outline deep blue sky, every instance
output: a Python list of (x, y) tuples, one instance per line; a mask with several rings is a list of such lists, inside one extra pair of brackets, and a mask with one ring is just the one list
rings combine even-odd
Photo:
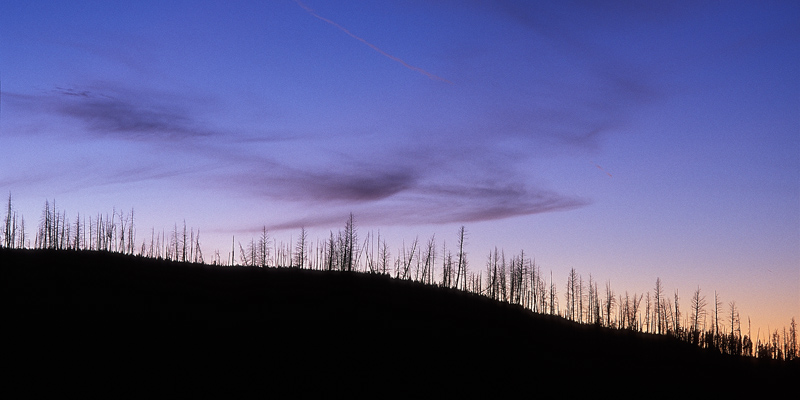
[(725, 303), (733, 299), (755, 326), (786, 326), (792, 316), (800, 317), (800, 5), (795, 1), (757, 2), (433, 1), (136, 1), (5, 1), (0, 12), (0, 191), (10, 193), (32, 232), (45, 200), (54, 198), (69, 217), (135, 208), (140, 238), (183, 221), (202, 231), (205, 253), (227, 252), (232, 235), (247, 241), (266, 225), (277, 239), (288, 241), (303, 225), (322, 240), (353, 212), (362, 234), (377, 229), (393, 240), (392, 252), (418, 235), (455, 243), (457, 226), (467, 225), (472, 271), (483, 269), (487, 253), (496, 246), (514, 254), (523, 248), (562, 285), (570, 267), (630, 293), (651, 291), (658, 276), (671, 294), (676, 288), (686, 302), (698, 285), (711, 299), (716, 289)]

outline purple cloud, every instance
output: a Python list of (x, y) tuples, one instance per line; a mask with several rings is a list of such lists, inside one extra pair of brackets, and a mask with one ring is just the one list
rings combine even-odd
[(520, 190), (513, 190), (497, 188), (464, 186), (457, 187), (443, 187), (415, 188), (386, 201), (378, 202), (367, 207), (357, 206), (349, 208), (332, 208), (320, 207), (316, 208), (313, 216), (281, 221), (270, 225), (269, 229), (293, 229), (301, 227), (314, 227), (336, 225), (350, 212), (354, 212), (360, 223), (383, 226), (388, 225), (404, 225), (462, 223), (501, 219), (548, 212), (567, 211), (591, 204), (588, 200), (559, 194), (551, 191), (530, 189)]
[(183, 96), (179, 98), (165, 93), (145, 90), (131, 90), (111, 85), (94, 85), (89, 88), (57, 88), (48, 92), (37, 94), (26, 94), (4, 93), (13, 105), (27, 112), (46, 112), (56, 116), (79, 122), (85, 128), (85, 132), (95, 136), (133, 140), (178, 140), (214, 136), (222, 133), (208, 128), (196, 117), (201, 114), (201, 101)]
[(288, 169), (277, 164), (263, 167), (222, 176), (217, 182), (221, 187), (247, 191), (268, 201), (277, 200), (302, 204), (313, 211), (313, 215), (269, 223), (269, 229), (327, 226), (339, 222), (343, 215), (354, 212), (362, 223), (381, 225), (403, 225), (483, 221), (525, 215), (574, 209), (588, 205), (588, 200), (528, 186), (520, 177), (502, 178), (481, 182), (477, 180), (451, 176), (444, 182), (419, 168), (394, 166), (384, 167), (374, 165), (367, 169), (361, 170), (346, 166), (328, 172), (306, 171), (296, 168)]
[(51, 98), (52, 106), (56, 112), (80, 121), (91, 131), (101, 135), (120, 135), (129, 139), (146, 138), (154, 136), (170, 139), (178, 139), (209, 135), (213, 133), (200, 126), (193, 118), (191, 112), (174, 104), (151, 99), (144, 101), (138, 98), (117, 93), (109, 94), (99, 94), (86, 90), (63, 89), (55, 93), (63, 95), (61, 99)]
[(323, 171), (310, 171), (294, 167), (290, 168), (277, 163), (262, 160), (243, 171), (235, 171), (220, 177), (219, 183), (224, 186), (234, 185), (233, 189), (244, 188), (256, 195), (276, 200), (303, 202), (312, 204), (339, 203), (353, 203), (372, 202), (387, 198), (412, 188), (419, 177), (414, 171), (393, 167), (383, 168), (379, 166), (373, 166), (356, 168), (345, 165)]

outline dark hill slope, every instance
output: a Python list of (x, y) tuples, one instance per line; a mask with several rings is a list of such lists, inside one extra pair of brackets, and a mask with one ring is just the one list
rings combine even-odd
[(409, 394), (462, 391), (467, 393), (528, 390), (554, 385), (574, 393), (597, 393), (605, 387), (623, 390), (683, 390), (688, 384), (696, 390), (731, 389), (734, 381), (739, 394), (745, 382), (772, 385), (798, 376), (796, 366), (714, 355), (670, 338), (580, 325), (462, 292), (377, 275), (269, 268), (215, 267), (142, 258), (111, 253), (0, 249), (3, 329), (7, 334), (4, 360), (68, 377), (84, 360), (88, 373), (131, 377), (142, 383), (169, 377), (189, 377), (207, 384), (222, 376), (244, 380), (247, 384), (301, 382), (296, 390), (394, 390)]

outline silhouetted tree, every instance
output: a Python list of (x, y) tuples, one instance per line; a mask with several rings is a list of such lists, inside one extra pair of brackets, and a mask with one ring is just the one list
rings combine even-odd
[(200, 233), (199, 228), (194, 238), (195, 242), (195, 250), (193, 262), (198, 263), (204, 263), (204, 260), (200, 244)]
[(705, 296), (701, 295), (701, 292), (699, 286), (696, 291), (695, 291), (691, 301), (692, 309), (692, 320), (691, 331), (693, 343), (698, 344), (699, 342), (699, 333), (703, 330), (700, 326), (701, 320), (705, 317), (706, 313), (705, 309), (706, 305)]
[(66, 217), (66, 212), (63, 210), (61, 216), (56, 215), (58, 222), (57, 234), (57, 238), (56, 249), (64, 249), (68, 247), (70, 234), (69, 228), (70, 226), (69, 222)]
[(23, 249), (26, 248), (25, 242), (26, 238), (25, 227), (25, 223), (24, 216), (20, 216), (19, 232), (17, 248)]
[(630, 299), (627, 290), (625, 293), (624, 302), (621, 294), (619, 298), (618, 309), (618, 319), (619, 317), (618, 326), (620, 329), (629, 328), (630, 326), (629, 312), (630, 304)]
[(262, 267), (266, 267), (269, 263), (269, 235), (266, 226), (262, 226), (262, 230), (259, 238), (258, 247), (258, 264)]
[[(117, 247), (118, 251), (124, 253), (127, 248), (125, 243), (126, 239), (126, 234), (127, 220), (122, 210), (119, 212), (120, 230), (120, 234), (118, 235), (118, 239), (119, 243)], [(184, 228), (185, 226), (185, 220), (184, 222)], [(184, 251), (185, 254), (185, 248)]]
[[(631, 300), (631, 304), (628, 308), (629, 315), (628, 317), (629, 325), (629, 329), (639, 331), (641, 330), (639, 326), (640, 322), (639, 316), (639, 308), (642, 299), (642, 295), (637, 296), (635, 292)], [(626, 297), (627, 299), (627, 292)]]
[(435, 265), (435, 235), (432, 235), (427, 244), (423, 258), (424, 262), (423, 265), (422, 278), (422, 282), (427, 284), (431, 284), (433, 280), (434, 271)]
[(729, 320), (731, 328), (730, 329), (730, 341), (734, 341), (738, 342), (736, 346), (733, 350), (736, 350), (734, 354), (741, 354), (741, 325), (739, 313), (736, 305), (735, 301), (730, 301), (728, 305), (729, 305)]
[(452, 254), (448, 251), (446, 246), (446, 242), (443, 242), (442, 249), (443, 264), (442, 277), (441, 285), (445, 287), (451, 287), (453, 279), (453, 267)]
[(465, 226), (460, 226), (458, 234), (458, 247), (459, 249), (457, 258), (458, 262), (457, 267), (455, 287), (459, 288), (459, 283), (463, 281), (462, 288), (466, 286), (467, 272), (467, 263), (466, 254), (464, 250), (466, 235)]
[[(422, 262), (423, 258), (421, 252), (421, 248), (417, 247), (415, 255), (414, 270), (414, 281), (420, 282), (420, 273), (423, 267), (422, 268), (423, 263)], [(415, 238), (415, 241), (417, 241), (417, 238)]]
[(80, 213), (78, 213), (75, 224), (75, 233), (73, 243), (73, 248), (77, 250), (81, 250), (81, 235), (82, 233), (81, 228)]
[(577, 301), (578, 308), (577, 313), (579, 323), (583, 323), (584, 308), (583, 304), (584, 298), (583, 290), (584, 286), (583, 283), (582, 276), (579, 275), (578, 284), (578, 289), (577, 293), (578, 297), (578, 303)]
[[(367, 270), (370, 273), (375, 273), (377, 264), (375, 256), (375, 250), (374, 233), (371, 231), (367, 233), (367, 234), (362, 247), (365, 257), (366, 272)], [(378, 242), (380, 241), (379, 232), (378, 234)]]
[(494, 252), (490, 251), (487, 262), (487, 283), (488, 297), (494, 300), (498, 300), (498, 288), (499, 284), (498, 273), (498, 250), (495, 246)]
[(782, 349), (781, 342), (781, 338), (779, 334), (777, 328), (772, 335), (772, 341), (770, 350), (772, 354), (772, 359), (779, 360), (784, 360), (784, 355)]
[(229, 264), (230, 266), (234, 266), (235, 264), (235, 245), (236, 241), (235, 240), (235, 236), (232, 236), (232, 245), (230, 255)]
[(62, 215), (60, 219), (60, 234), (58, 244), (58, 249), (64, 249), (68, 248), (69, 244), (70, 234), (70, 224), (66, 216), (66, 211), (62, 211)]
[(513, 257), (510, 266), (510, 303), (523, 305), (523, 296), (526, 291), (526, 283), (525, 278), (526, 274), (525, 257), (523, 250), (518, 257)]
[(540, 312), (541, 307), (540, 306), (541, 295), (540, 294), (541, 287), (538, 282), (541, 280), (540, 273), (539, 269), (534, 259), (531, 264), (529, 271), (530, 276), (529, 278), (530, 282), (531, 294), (531, 303), (530, 308), (535, 312)]
[(714, 296), (714, 323), (713, 327), (714, 345), (716, 347), (720, 346), (719, 339), (720, 334), (719, 325), (719, 316), (721, 304), (718, 293), (715, 289)]
[[(116, 213), (115, 208), (112, 208), (111, 218), (106, 217), (106, 221), (107, 225), (105, 228), (106, 236), (106, 251), (117, 251), (116, 246), (117, 244), (115, 236), (116, 234)], [(178, 253), (176, 250), (176, 254)]]
[(12, 214), (12, 200), (11, 193), (9, 193), (8, 200), (7, 211), (4, 228), (3, 235), (4, 233), (3, 247), (9, 248), (13, 247), (14, 243), (14, 235), (13, 224), (12, 219), (15, 219)]
[(789, 338), (789, 348), (787, 354), (787, 360), (793, 360), (800, 357), (798, 346), (797, 333), (797, 325), (793, 316), (790, 323)]
[(352, 272), (354, 265), (354, 258), (356, 251), (356, 244), (357, 236), (353, 214), (351, 212), (345, 226), (345, 230), (343, 236), (343, 240), (341, 253), (342, 259), (341, 265), (343, 271)]
[[(187, 235), (187, 229), (186, 222), (184, 219), (183, 224), (183, 231), (181, 237), (181, 258), (180, 256), (181, 261), (186, 262), (187, 260), (187, 240), (189, 239)], [(252, 239), (251, 241), (251, 246), (252, 244)], [(252, 261), (252, 256), (251, 259)]]
[(597, 282), (592, 280), (594, 279), (590, 273), (589, 280), (588, 289), (589, 291), (588, 296), (589, 300), (588, 309), (589, 309), (588, 320), (589, 322), (598, 326), (602, 324), (601, 304), (599, 298), (599, 292), (597, 286)]
[(380, 256), (380, 262), (379, 267), (382, 274), (386, 275), (387, 273), (388, 267), (390, 263), (390, 258), (391, 256), (389, 252), (387, 243), (386, 244), (385, 238), (381, 247)]
[(678, 291), (676, 288), (674, 295), (674, 305), (673, 324), (675, 332), (676, 337), (681, 337), (680, 315), (679, 304), (679, 298)]
[(135, 245), (134, 210), (135, 209), (131, 208), (129, 219), (128, 231), (127, 232), (128, 238), (127, 242), (129, 247), (128, 253), (131, 254), (133, 253)]
[(653, 331), (652, 329), (651, 322), (651, 313), (650, 315), (651, 307), (651, 303), (650, 294), (648, 291), (645, 296), (645, 313), (644, 330), (649, 333)]
[(36, 248), (49, 248), (51, 228), (52, 220), (50, 210), (49, 200), (46, 200), (44, 208), (42, 214), (36, 240)]
[(54, 199), (51, 209), (50, 202), (46, 200), (40, 223), (39, 230), (36, 240), (36, 248), (59, 249), (63, 249), (68, 246), (70, 237), (69, 224), (66, 217), (66, 213), (59, 214)]
[(410, 279), (409, 270), (412, 264), (413, 259), (415, 254), (418, 241), (418, 238), (415, 238), (411, 248), (410, 252), (407, 252), (404, 243), (401, 250), (402, 256), (402, 263), (401, 270), (402, 272), (401, 279)]
[(242, 265), (245, 266), (251, 266), (253, 261), (252, 257), (250, 257), (250, 254), (252, 250), (252, 240), (250, 245), (248, 250), (247, 252), (241, 243), (242, 242), (238, 243), (240, 251), (240, 260)]
[(789, 354), (790, 348), (790, 340), (786, 330), (786, 327), (784, 326), (782, 332), (783, 330), (783, 339), (782, 343), (783, 343), (782, 349), (783, 357), (784, 360), (791, 360), (792, 356), (792, 355)]
[(510, 261), (509, 268), (509, 276), (508, 280), (509, 286), (509, 303), (517, 303), (518, 298), (517, 279), (517, 257), (512, 257)]
[(498, 283), (500, 292), (499, 294), (501, 301), (508, 301), (509, 299), (508, 293), (506, 261), (504, 251), (503, 249), (501, 252), (499, 279)]
[(657, 278), (655, 287), (654, 291), (655, 323), (655, 333), (660, 334), (665, 333), (663, 316), (664, 314), (663, 305), (663, 291), (661, 282), (660, 278)]
[(298, 238), (295, 250), (295, 261), (294, 263), (296, 267), (303, 268), (306, 263), (306, 259), (305, 255), (307, 250), (307, 233), (304, 227), (301, 227), (300, 234)]
[(541, 276), (540, 270), (537, 265), (537, 284), (538, 288), (537, 291), (539, 299), (538, 312), (545, 313), (547, 309), (548, 301), (547, 302), (548, 296), (548, 292), (546, 282)]
[(337, 242), (335, 239), (332, 231), (330, 231), (330, 237), (326, 244), (327, 249), (326, 254), (327, 257), (326, 268), (329, 271), (333, 271), (336, 265), (336, 261), (338, 258), (336, 254), (336, 246)]
[(555, 315), (559, 312), (557, 302), (557, 289), (552, 277), (552, 272), (551, 270), (550, 279), (551, 283), (550, 284), (550, 288), (549, 293), (550, 291), (549, 307), (550, 315)]
[(606, 284), (605, 309), (606, 327), (612, 327), (612, 313), (613, 307), (615, 303), (615, 296), (611, 288), (609, 280)]
[(572, 267), (568, 276), (567, 283), (565, 288), (566, 312), (566, 318), (573, 321), (576, 320), (577, 306), (577, 298), (576, 294), (578, 283), (578, 275), (575, 269)]

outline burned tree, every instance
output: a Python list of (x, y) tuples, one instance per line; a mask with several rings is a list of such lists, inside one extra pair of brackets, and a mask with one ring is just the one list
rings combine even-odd
[(465, 226), (460, 226), (458, 234), (458, 248), (459, 246), (457, 261), (458, 262), (457, 266), (455, 288), (459, 289), (460, 283), (464, 289), (467, 283), (467, 265), (466, 254), (464, 250), (466, 235)]
[(692, 297), (691, 303), (692, 309), (692, 320), (691, 331), (693, 343), (698, 344), (700, 332), (703, 330), (700, 326), (701, 320), (703, 320), (706, 314), (705, 308), (707, 304), (704, 295), (701, 295), (701, 291), (699, 285)]
[(301, 227), (300, 235), (298, 238), (297, 243), (295, 249), (295, 260), (294, 265), (300, 268), (303, 268), (307, 261), (305, 256), (307, 249), (307, 232), (304, 227)]
[(348, 219), (346, 222), (344, 233), (342, 237), (341, 256), (341, 267), (343, 271), (349, 272), (353, 271), (354, 265), (355, 255), (357, 251), (356, 246), (357, 235), (355, 226), (354, 217), (351, 212)]

